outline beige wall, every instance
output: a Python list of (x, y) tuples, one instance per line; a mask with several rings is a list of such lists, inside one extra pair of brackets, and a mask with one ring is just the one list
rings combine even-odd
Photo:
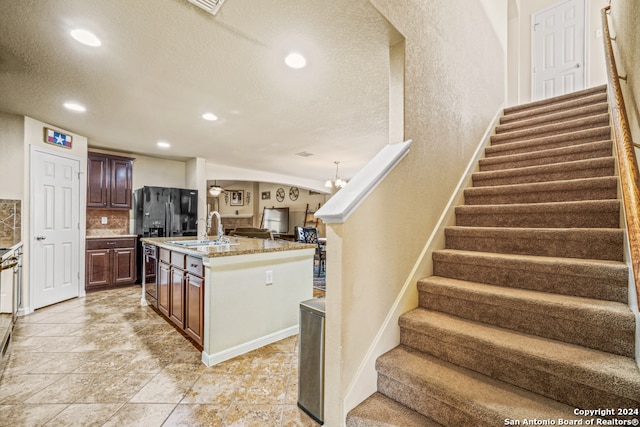
[[(523, 0), (517, 1), (511, 0), (509, 6), (510, 10), (513, 14), (509, 23), (509, 40), (518, 40), (518, 49), (510, 49), (509, 78), (509, 87), (512, 92), (517, 86), (517, 94), (509, 93), (509, 105), (515, 105), (528, 102), (532, 99), (531, 94), (531, 15), (536, 12), (562, 2), (562, 0)], [(608, 4), (608, 0), (585, 0), (587, 4), (585, 10), (587, 17), (587, 43), (588, 79), (585, 87), (597, 86), (606, 83), (606, 72), (602, 47), (602, 38), (596, 34), (601, 28), (599, 14), (600, 10)]]
[(23, 160), (24, 152), (23, 148), (24, 140), (24, 117), (10, 114), (0, 113), (0, 169), (2, 172), (2, 179), (0, 179), (0, 199), (10, 199), (23, 200), (23, 172), (24, 164)]
[[(640, 2), (636, 0), (618, 0), (613, 2), (611, 10), (610, 27), (611, 35), (617, 37), (613, 45), (619, 75), (627, 75), (627, 81), (620, 81), (631, 130), (632, 140), (636, 143), (640, 143), (640, 23)], [(636, 148), (636, 157), (640, 156), (640, 152)]]
[[(370, 346), (409, 276), (467, 165), (481, 141), (486, 129), (503, 105), (506, 96), (507, 0), (472, 2), (465, 0), (410, 1), (370, 0), (373, 4), (405, 38), (405, 119), (404, 138), (414, 140), (409, 154), (400, 164), (343, 224), (327, 226), (328, 248), (327, 267), (326, 406), (326, 425), (342, 426), (346, 414), (345, 399), (356, 392), (358, 372)], [(375, 373), (367, 372), (375, 384)], [(426, 270), (418, 272), (426, 276), (431, 272)]]

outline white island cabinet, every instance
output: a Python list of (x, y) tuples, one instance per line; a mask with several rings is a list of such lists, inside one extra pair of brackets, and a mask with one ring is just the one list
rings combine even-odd
[(202, 298), (203, 325), (202, 360), (208, 367), (298, 333), (300, 302), (313, 297), (313, 267), (315, 246), (293, 242), (243, 238), (231, 238), (230, 245), (188, 248), (169, 243), (177, 238), (147, 238), (143, 242), (181, 253), (202, 258), (204, 269), (204, 286)]

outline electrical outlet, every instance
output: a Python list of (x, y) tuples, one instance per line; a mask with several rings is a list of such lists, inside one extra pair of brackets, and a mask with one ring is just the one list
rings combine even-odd
[(273, 284), (273, 274), (272, 270), (268, 270), (267, 272), (266, 270), (265, 281), (266, 279), (266, 284), (269, 285)]
[(105, 225), (106, 224), (108, 223), (108, 218), (106, 217), (101, 217), (101, 224)]

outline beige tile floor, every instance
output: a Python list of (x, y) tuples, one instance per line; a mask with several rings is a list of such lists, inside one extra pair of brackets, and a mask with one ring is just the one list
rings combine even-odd
[(297, 407), (298, 357), (298, 337), (294, 336), (209, 368), (200, 362), (200, 352), (185, 338), (150, 308), (139, 306), (140, 288), (137, 286), (91, 293), (85, 298), (76, 299), (39, 310), (18, 320), (10, 349), (0, 365), (0, 426), (227, 426), (318, 426), (315, 422)]

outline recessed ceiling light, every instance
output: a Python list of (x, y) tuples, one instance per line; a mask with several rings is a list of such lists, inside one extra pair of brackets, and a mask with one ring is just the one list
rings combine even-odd
[(202, 118), (209, 121), (214, 121), (218, 120), (218, 117), (214, 114), (209, 112), (202, 114)]
[(64, 102), (63, 106), (68, 109), (77, 112), (85, 112), (87, 108), (80, 104), (73, 102)]
[(286, 64), (290, 67), (295, 69), (299, 69), (305, 67), (306, 65), (306, 61), (305, 57), (298, 53), (293, 52), (286, 56), (285, 61)]
[(70, 32), (72, 37), (79, 42), (88, 46), (95, 47), (101, 46), (102, 43), (98, 37), (92, 33), (86, 30), (80, 29), (75, 29)]
[(157, 147), (165, 149), (170, 148), (171, 145), (167, 142), (163, 141), (159, 141), (158, 143), (157, 141)]

